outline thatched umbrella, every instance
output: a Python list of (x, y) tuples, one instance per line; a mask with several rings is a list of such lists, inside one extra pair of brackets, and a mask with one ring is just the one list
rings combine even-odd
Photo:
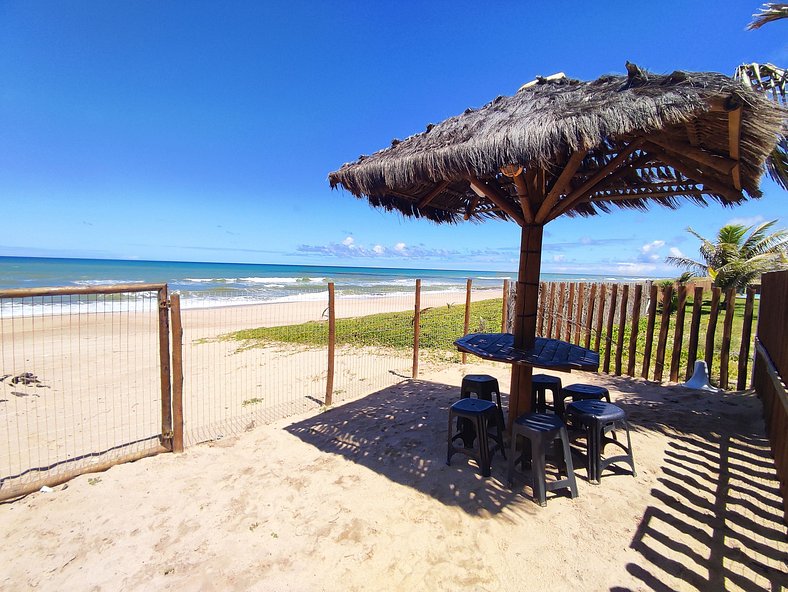
[[(669, 75), (653, 75), (627, 62), (628, 76), (605, 76), (588, 83), (556, 75), (526, 84), (513, 96), (500, 96), (480, 109), (469, 109), (372, 155), (363, 157), (328, 175), (332, 188), (340, 186), (380, 208), (443, 223), (494, 218), (514, 221), (522, 227), (514, 332), (515, 347), (527, 350), (535, 341), (543, 226), (560, 216), (588, 216), (610, 211), (611, 206), (645, 210), (650, 201), (674, 209), (684, 198), (705, 205), (709, 199), (728, 207), (762, 195), (758, 187), (765, 159), (775, 146), (786, 112), (732, 79), (717, 73), (675, 72)], [(529, 366), (513, 365), (510, 418), (529, 409), (532, 370)]]

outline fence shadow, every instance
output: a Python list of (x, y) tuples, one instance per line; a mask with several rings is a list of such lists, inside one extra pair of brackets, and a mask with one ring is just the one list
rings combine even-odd
[(506, 463), (497, 452), (493, 459), (492, 478), (482, 479), (474, 463), (462, 455), (454, 455), (451, 466), (446, 465), (446, 446), (448, 407), (458, 397), (459, 387), (419, 380), (409, 379), (360, 399), (290, 425), (287, 431), (324, 452), (338, 454), (389, 478), (392, 482), (413, 488), (446, 504), (457, 506), (472, 515), (497, 514), (512, 501), (523, 498), (521, 492), (511, 492), (505, 483)]
[(697, 590), (781, 590), (788, 587), (788, 547), (780, 493), (768, 440), (763, 433), (760, 403), (752, 393), (713, 394), (661, 386), (625, 378), (609, 378), (622, 397), (616, 402), (627, 410), (636, 430), (656, 430), (670, 435), (657, 478), (658, 486), (650, 490), (653, 501), (646, 509), (630, 545), (643, 559), (626, 565), (627, 571), (651, 590), (665, 591), (679, 588)]

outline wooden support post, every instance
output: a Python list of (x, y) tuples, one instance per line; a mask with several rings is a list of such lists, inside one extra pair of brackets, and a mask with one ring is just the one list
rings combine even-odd
[(635, 371), (637, 348), (637, 339), (639, 331), (639, 324), (643, 285), (638, 283), (635, 287), (633, 302), (633, 313), (631, 321), (631, 330), (629, 343), (628, 356), (627, 375), (634, 377)]
[(683, 285), (678, 287), (678, 299), (672, 352), (671, 356), (670, 373), (670, 381), (677, 382), (679, 376), (685, 318), (685, 313), (687, 294), (687, 287)]
[(737, 390), (744, 390), (748, 385), (748, 376), (747, 372), (750, 353), (750, 345), (752, 326), (754, 304), (755, 288), (748, 288), (746, 292), (746, 299), (740, 350), (739, 355), (737, 385)]
[[(514, 328), (514, 346), (523, 349), (529, 349), (534, 346), (537, 320), (539, 281), (541, 261), (543, 225), (522, 226), (520, 262), (518, 274), (515, 323)], [(530, 411), (532, 379), (533, 370), (531, 366), (513, 364), (512, 369), (508, 426), (512, 425), (514, 420), (522, 414)]]
[(413, 351), (412, 374), (412, 378), (418, 378), (419, 368), (419, 353), (420, 331), (420, 301), (421, 279), (416, 279), (415, 292), (415, 306), (413, 324)]
[(583, 325), (583, 314), (585, 306), (585, 283), (581, 282), (578, 289), (577, 308), (575, 330), (573, 342), (575, 344), (580, 344), (581, 334), (581, 329)]
[(606, 326), (605, 345), (605, 352), (604, 357), (603, 372), (609, 373), (610, 369), (611, 354), (613, 347), (613, 330), (616, 308), (618, 284), (613, 283), (611, 289), (611, 299)]
[(325, 406), (328, 407), (332, 405), (335, 367), (335, 352), (336, 330), (335, 303), (335, 287), (333, 282), (328, 282), (328, 308), (329, 316), (328, 339), (328, 366), (326, 383)]
[(701, 312), (703, 297), (703, 287), (695, 287), (693, 295), (693, 304), (692, 315), (690, 323), (690, 336), (687, 350), (688, 358), (685, 380), (689, 380), (694, 372), (694, 367), (697, 356), (699, 337), (699, 332), (701, 317)]
[(179, 453), (184, 451), (183, 387), (183, 364), (182, 351), (183, 331), (181, 318), (179, 294), (171, 294), (170, 299), (170, 307), (172, 342), (172, 392), (173, 452)]
[(731, 341), (732, 325), (735, 309), (736, 294), (734, 289), (728, 289), (725, 294), (725, 299), (726, 307), (723, 326), (723, 331), (720, 355), (720, 377), (719, 386), (725, 390), (728, 390), (728, 376), (729, 358)]
[(584, 346), (586, 349), (590, 349), (591, 345), (592, 327), (594, 319), (594, 314), (596, 299), (597, 284), (592, 282), (588, 300), (588, 309), (586, 317), (586, 332)]
[(667, 339), (670, 323), (670, 312), (673, 289), (673, 285), (665, 287), (663, 291), (661, 321), (656, 356), (654, 374), (654, 380), (658, 382), (662, 382)]
[(652, 283), (649, 295), (649, 306), (647, 316), (647, 325), (644, 350), (644, 357), (641, 375), (642, 378), (647, 379), (649, 374), (654, 331), (658, 293), (658, 289), (656, 285)]
[(503, 283), (502, 310), (501, 333), (507, 333), (508, 319), (509, 295), (509, 280), (504, 278)]
[(714, 287), (712, 290), (712, 296), (711, 307), (709, 316), (705, 344), (704, 358), (708, 368), (709, 375), (711, 376), (713, 367), (715, 337), (719, 311), (719, 304), (721, 292), (720, 288)]
[(163, 446), (171, 451), (173, 447), (172, 439), (173, 435), (172, 422), (172, 404), (169, 333), (169, 314), (168, 289), (166, 285), (158, 289), (158, 318), (159, 340), (160, 381), (161, 401), (161, 441)]
[(619, 313), (619, 321), (616, 347), (614, 372), (616, 376), (620, 376), (622, 373), (622, 358), (626, 324), (627, 318), (627, 309), (629, 289), (629, 285), (625, 283), (622, 287), (622, 292)]
[[(470, 319), (471, 295), (472, 283), (472, 279), (468, 278), (466, 282), (466, 295), (464, 317), (464, 326), (463, 335), (467, 335), (469, 331)], [(461, 360), (462, 364), (467, 364), (467, 355), (464, 351), (461, 356)]]

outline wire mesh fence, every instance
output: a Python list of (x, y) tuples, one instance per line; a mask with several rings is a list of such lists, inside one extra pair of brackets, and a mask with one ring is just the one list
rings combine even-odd
[(56, 482), (98, 466), (158, 451), (162, 432), (159, 351), (159, 311), (156, 288), (134, 292), (18, 295), (25, 292), (6, 291), (0, 294), (0, 455), (0, 498), (36, 488), (41, 483)]

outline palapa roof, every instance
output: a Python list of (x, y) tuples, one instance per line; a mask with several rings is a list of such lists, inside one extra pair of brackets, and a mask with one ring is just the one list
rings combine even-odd
[(521, 224), (545, 223), (563, 214), (586, 216), (609, 211), (611, 205), (644, 210), (650, 200), (673, 209), (684, 198), (703, 204), (710, 198), (729, 206), (762, 194), (758, 187), (764, 161), (775, 146), (785, 118), (785, 111), (740, 83), (718, 73), (675, 72), (669, 75), (654, 75), (627, 62), (628, 76), (607, 75), (588, 83), (558, 75), (535, 80), (511, 96), (500, 96), (479, 109), (470, 109), (376, 153), (345, 165), (328, 176), (332, 189), (341, 186), (375, 206), (439, 222), (492, 218), (513, 219)]

